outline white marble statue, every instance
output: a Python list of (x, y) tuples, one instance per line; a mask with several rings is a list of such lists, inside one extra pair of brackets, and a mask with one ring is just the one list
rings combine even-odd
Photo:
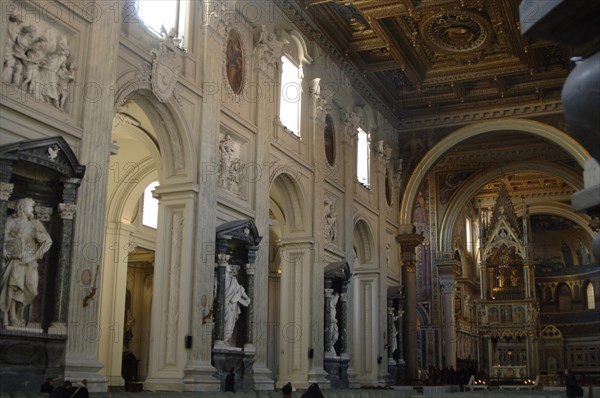
[(226, 268), (225, 289), (224, 340), (226, 344), (231, 344), (230, 340), (236, 323), (241, 312), (240, 305), (247, 307), (250, 303), (250, 299), (247, 295), (243, 286), (240, 285), (237, 279), (234, 275), (229, 264), (227, 264)]
[(333, 292), (330, 302), (330, 308), (331, 340), (331, 354), (337, 355), (334, 347), (339, 337), (339, 331), (337, 319), (336, 313), (337, 314), (336, 308), (339, 300), (339, 295), (337, 292)]
[(17, 201), (15, 214), (6, 220), (3, 253), (3, 271), (0, 286), (0, 309), (2, 313), (4, 326), (15, 326), (20, 327), (25, 326), (24, 311), (25, 307), (32, 303), (38, 292), (38, 262), (51, 247), (52, 241), (50, 236), (40, 221), (34, 218), (34, 200), (30, 198), (24, 198)]
[(229, 134), (225, 134), (222, 140), (220, 140), (219, 145), (220, 158), (219, 161), (219, 185), (225, 188), (229, 188), (230, 171), (232, 163), (234, 151), (232, 139)]
[(399, 333), (398, 328), (396, 325), (399, 318), (399, 316), (395, 315), (394, 315), (392, 319), (392, 331), (391, 335), (392, 341), (391, 348), (392, 348), (391, 352), (394, 353), (398, 348), (398, 337), (397, 337)]

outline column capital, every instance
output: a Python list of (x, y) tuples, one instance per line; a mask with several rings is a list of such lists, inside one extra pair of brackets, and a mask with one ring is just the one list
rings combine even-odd
[(251, 263), (247, 263), (249, 264), (245, 264), (245, 270), (248, 276), (249, 275), (254, 275), (255, 273), (256, 268), (255, 264)]
[(403, 256), (406, 255), (414, 255), (414, 249), (418, 246), (423, 242), (424, 238), (421, 234), (412, 233), (410, 234), (401, 234), (396, 236), (396, 241), (400, 244), (401, 248), (401, 252)]
[(14, 184), (4, 182), (0, 182), (0, 200), (7, 201), (10, 197), (13, 191), (14, 185)]
[(75, 204), (65, 203), (60, 203), (59, 206), (59, 211), (61, 219), (66, 219), (73, 220), (74, 217), (76, 212), (77, 207)]
[(227, 266), (228, 264), (228, 260), (229, 260), (231, 256), (227, 254), (217, 254), (217, 260), (218, 266), (223, 267)]
[(456, 289), (456, 282), (454, 281), (443, 281), (440, 283), (442, 290), (442, 292), (445, 294), (450, 294), (455, 293)]

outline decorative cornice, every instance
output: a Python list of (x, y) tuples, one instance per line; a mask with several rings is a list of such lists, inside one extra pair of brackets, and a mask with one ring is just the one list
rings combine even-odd
[(564, 111), (560, 100), (523, 104), (515, 106), (478, 110), (467, 113), (459, 113), (440, 115), (419, 115), (409, 119), (405, 119), (401, 121), (400, 128), (403, 131), (417, 130), (439, 126), (447, 126), (469, 124), (479, 121), (488, 120), (497, 118), (516, 117), (526, 117), (530, 118), (537, 115), (560, 113)]

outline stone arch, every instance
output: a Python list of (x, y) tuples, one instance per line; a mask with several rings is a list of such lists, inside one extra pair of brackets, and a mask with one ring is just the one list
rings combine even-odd
[(497, 131), (516, 131), (534, 135), (548, 140), (554, 143), (571, 155), (576, 162), (583, 168), (585, 162), (591, 158), (588, 152), (574, 139), (564, 132), (554, 127), (540, 122), (527, 119), (496, 119), (466, 126), (450, 134), (430, 149), (414, 170), (407, 184), (400, 210), (400, 224), (407, 225), (411, 223), (413, 207), (419, 187), (425, 180), (429, 172), (439, 159), (455, 146), (468, 139), (486, 133)]
[(376, 261), (375, 256), (375, 248), (372, 230), (367, 221), (362, 218), (360, 218), (354, 221), (353, 244), (355, 248), (357, 256), (357, 260), (359, 264), (372, 264)]
[(281, 234), (288, 237), (290, 234), (309, 233), (311, 226), (311, 217), (308, 216), (306, 197), (298, 181), (291, 175), (287, 173), (282, 173), (273, 178), (270, 190), (271, 203), (276, 204), (281, 214), (285, 217)]
[(312, 228), (312, 218), (309, 213), (306, 197), (298, 180), (288, 173), (282, 172), (272, 178), (269, 194), (270, 201), (269, 214), (269, 229), (267, 245), (269, 249), (269, 274), (266, 289), (266, 308), (268, 324), (276, 326), (267, 328), (266, 364), (273, 374), (279, 388), (289, 381), (298, 387), (306, 385), (306, 375), (308, 368), (306, 353), (309, 348), (309, 332), (303, 332), (309, 329), (310, 315), (305, 309), (309, 308), (316, 299), (308, 292), (312, 291), (312, 253), (314, 249), (311, 236)]
[[(144, 81), (132, 83), (125, 80), (118, 86), (123, 88), (117, 93), (112, 135), (118, 144), (109, 170), (104, 258), (100, 322), (104, 329), (123, 322), (125, 289), (132, 250), (144, 252), (152, 258), (144, 274), (160, 286), (167, 279), (163, 276), (177, 266), (183, 274), (189, 272), (190, 251), (192, 236), (183, 226), (183, 220), (193, 220), (195, 195), (193, 184), (196, 173), (193, 160), (194, 152), (183, 115), (173, 105), (159, 102), (152, 93), (150, 82)], [(139, 372), (150, 379), (160, 373), (158, 362), (162, 360), (151, 347), (162, 344), (175, 348), (168, 355), (182, 355), (184, 348), (174, 347), (175, 334), (180, 337), (183, 332), (180, 324), (170, 323), (171, 330), (157, 338), (149, 339), (149, 332), (158, 333), (156, 326), (150, 327), (150, 323), (164, 324), (164, 310), (152, 307), (164, 305), (160, 300), (152, 300), (152, 287), (144, 285), (143, 299), (138, 300), (137, 308), (144, 314), (148, 342), (136, 354), (145, 367)], [(101, 336), (98, 345), (98, 357), (105, 365), (104, 371), (109, 380), (109, 385), (122, 385), (121, 370), (122, 350), (120, 346), (121, 339), (107, 334)], [(135, 216), (139, 209), (140, 198), (148, 184), (155, 180), (159, 181), (164, 192), (160, 194), (159, 227), (154, 231), (138, 225)], [(176, 294), (170, 295), (171, 305), (175, 302), (174, 298), (188, 294), (187, 286), (171, 285)], [(181, 236), (181, 240), (165, 239), (171, 231)], [(171, 261), (170, 251), (177, 251), (176, 261)], [(174, 197), (180, 192), (185, 192), (185, 196)], [(123, 78), (133, 78), (126, 74)]]
[(191, 137), (191, 130), (179, 108), (170, 103), (160, 103), (152, 92), (151, 81), (143, 81), (136, 77), (134, 72), (128, 72), (120, 77), (117, 82), (118, 90), (115, 95), (114, 114), (116, 115), (121, 107), (129, 102), (133, 102), (139, 106), (147, 117), (150, 125), (145, 128), (152, 127), (156, 135), (156, 139), (164, 164), (161, 177), (175, 178), (187, 182), (196, 180), (196, 169), (193, 164), (194, 152)]
[[(559, 177), (572, 187), (578, 190), (583, 188), (583, 181), (575, 172), (562, 166), (536, 163), (532, 162), (521, 162), (508, 166), (500, 167), (484, 171), (473, 176), (467, 180), (459, 190), (453, 196), (440, 223), (439, 247), (438, 250), (447, 252), (452, 250), (452, 235), (453, 229), (462, 209), (462, 205), (470, 199), (488, 182), (507, 174), (514, 172), (539, 172)], [(561, 204), (557, 203), (554, 209), (567, 218), (572, 220), (591, 232), (586, 216), (574, 213), (572, 210), (563, 209)], [(524, 210), (519, 203), (513, 204), (518, 215), (522, 215)], [(534, 208), (539, 213), (540, 206), (535, 205), (528, 208), (531, 215)]]
[(288, 43), (293, 51), (293, 53), (289, 54), (295, 62), (297, 62), (299, 67), (302, 68), (303, 66), (312, 62), (312, 59), (308, 53), (308, 47), (304, 39), (300, 33), (296, 30), (292, 30), (288, 32), (284, 31), (280, 32), (280, 39)]

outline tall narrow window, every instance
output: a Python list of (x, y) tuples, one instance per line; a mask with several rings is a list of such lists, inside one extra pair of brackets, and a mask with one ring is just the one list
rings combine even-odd
[(151, 31), (160, 36), (162, 25), (169, 34), (173, 28), (177, 33), (177, 37), (182, 40), (179, 45), (182, 47), (184, 46), (183, 40), (186, 26), (186, 15), (189, 5), (189, 0), (136, 0), (136, 10), (139, 17)]
[(370, 139), (369, 135), (363, 130), (359, 126), (358, 131), (357, 154), (357, 178), (360, 183), (364, 186), (368, 188), (370, 185)]
[(300, 137), (300, 115), (302, 90), (301, 86), (302, 82), (302, 70), (292, 62), (293, 61), (286, 56), (281, 57), (282, 63), (281, 89), (280, 100), (280, 120), (283, 126), (296, 135)]
[(159, 184), (159, 181), (154, 181), (147, 186), (144, 191), (143, 199), (142, 216), (142, 224), (148, 227), (157, 229), (158, 215), (158, 200), (153, 197), (152, 192)]
[(466, 247), (468, 252), (472, 254), (473, 249), (472, 234), (472, 225), (471, 220), (470, 218), (466, 218), (466, 226), (465, 224), (466, 232)]
[(589, 283), (586, 290), (587, 305), (587, 309), (595, 309), (594, 289), (593, 283)]

